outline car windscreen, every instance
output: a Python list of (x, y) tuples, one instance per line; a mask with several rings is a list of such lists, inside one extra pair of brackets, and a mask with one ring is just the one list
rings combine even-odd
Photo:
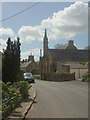
[(33, 75), (29, 73), (25, 73), (24, 76), (27, 77), (29, 77)]

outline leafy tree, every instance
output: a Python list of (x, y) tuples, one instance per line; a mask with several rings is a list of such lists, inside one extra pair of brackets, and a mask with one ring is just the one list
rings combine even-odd
[(21, 46), (20, 42), (20, 38), (18, 37), (17, 36), (17, 40), (13, 42), (12, 42), (10, 38), (8, 38), (7, 43), (7, 45), (6, 50), (3, 51), (4, 53), (2, 61), (2, 79), (4, 82), (8, 82), (8, 81), (12, 82), (12, 83), (16, 81), (18, 73), (20, 70), (20, 44)]

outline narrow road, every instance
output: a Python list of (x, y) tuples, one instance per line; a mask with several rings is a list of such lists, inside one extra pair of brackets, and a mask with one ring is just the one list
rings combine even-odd
[(36, 83), (31, 85), (36, 89), (37, 93), (37, 98), (36, 96), (35, 102), (32, 106), (26, 117), (27, 118), (88, 118), (88, 84), (86, 83), (84, 83), (79, 80), (64, 82), (50, 82), (46, 81), (36, 80)]

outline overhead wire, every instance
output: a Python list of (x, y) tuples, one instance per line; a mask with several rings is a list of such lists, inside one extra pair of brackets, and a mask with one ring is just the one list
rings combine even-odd
[(29, 7), (21, 11), (10, 16), (1, 20), (0, 21), (1, 22), (3, 22), (7, 20), (20, 14), (32, 8), (41, 3), (42, 2), (38, 2)]

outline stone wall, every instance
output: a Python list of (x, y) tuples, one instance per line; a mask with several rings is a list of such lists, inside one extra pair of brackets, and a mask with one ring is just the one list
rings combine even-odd
[(31, 62), (26, 68), (27, 73), (28, 72), (31, 72), (33, 74), (39, 74), (39, 65), (35, 62)]
[(70, 66), (61, 64), (59, 61), (56, 65), (57, 71), (61, 73), (66, 73), (64, 72), (68, 73), (66, 72), (70, 73)]
[(52, 74), (42, 74), (41, 76), (41, 80), (54, 81), (59, 82), (64, 81), (75, 80), (75, 73), (54, 73)]

